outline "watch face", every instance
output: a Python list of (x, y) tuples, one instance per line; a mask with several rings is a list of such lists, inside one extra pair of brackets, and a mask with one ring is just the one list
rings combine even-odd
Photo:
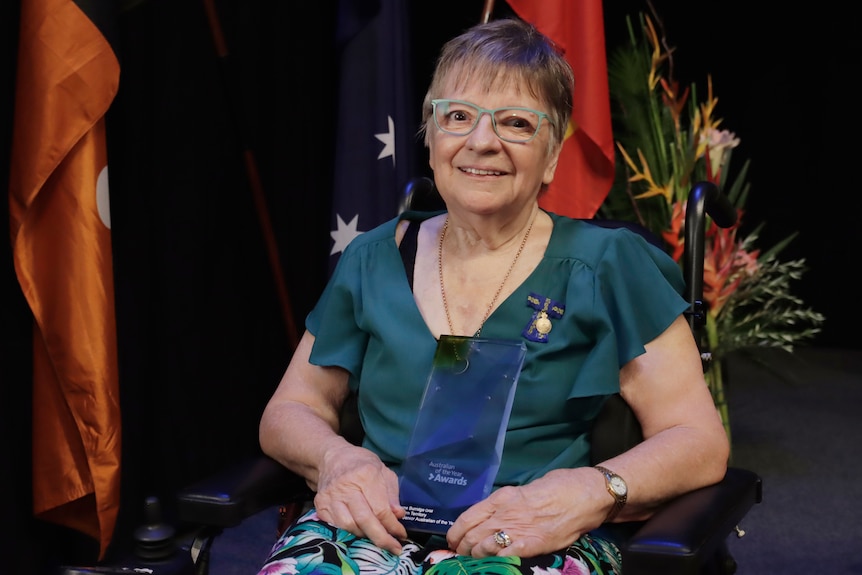
[(618, 476), (612, 476), (610, 479), (610, 485), (613, 490), (617, 495), (622, 496), (626, 495), (627, 487), (624, 481)]

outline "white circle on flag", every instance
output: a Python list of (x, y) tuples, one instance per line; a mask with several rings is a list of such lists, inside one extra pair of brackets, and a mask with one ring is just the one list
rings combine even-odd
[(109, 229), (111, 228), (110, 205), (108, 178), (108, 166), (106, 165), (99, 174), (97, 179), (96, 194), (96, 200), (98, 213), (101, 220), (105, 226)]

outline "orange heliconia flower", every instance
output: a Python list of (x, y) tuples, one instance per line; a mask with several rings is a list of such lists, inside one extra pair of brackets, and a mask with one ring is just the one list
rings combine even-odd
[(662, 101), (671, 113), (676, 130), (680, 131), (682, 113), (689, 96), (690, 88), (686, 87), (680, 95), (679, 92), (679, 84), (675, 79), (669, 82), (665, 79), (661, 77), (660, 82), (663, 90)]
[[(714, 317), (719, 314), (728, 298), (732, 295), (745, 277), (753, 275), (758, 269), (759, 249), (749, 252), (745, 251), (736, 236), (739, 224), (726, 228), (721, 228), (711, 221), (705, 235), (703, 286), (703, 297), (708, 306), (709, 313)], [(679, 262), (684, 254), (685, 244), (684, 228), (686, 207), (685, 202), (677, 201), (673, 205), (668, 229), (661, 233), (672, 259)]]
[(640, 149), (637, 150), (638, 156), (641, 168), (638, 167), (620, 143), (617, 143), (617, 146), (623, 156), (624, 160), (634, 174), (628, 178), (629, 182), (645, 181), (649, 188), (644, 192), (635, 196), (634, 199), (641, 199), (661, 195), (669, 202), (673, 193), (670, 182), (662, 186), (658, 185), (654, 180), (649, 168), (649, 164)]
[(660, 68), (664, 61), (668, 59), (669, 54), (661, 50), (661, 43), (658, 34), (652, 22), (649, 17), (645, 17), (646, 25), (646, 37), (652, 48), (651, 57), (651, 64), (648, 79), (650, 90), (654, 90), (660, 79)]
[(708, 303), (709, 314), (715, 317), (719, 314), (726, 301), (736, 290), (743, 279), (755, 273), (758, 267), (759, 250), (748, 252), (742, 249), (740, 242), (735, 238), (739, 223), (727, 228), (720, 228), (713, 221), (707, 231), (706, 238), (703, 281), (704, 289), (704, 300)]
[(670, 254), (675, 261), (679, 262), (684, 252), (684, 240), (683, 231), (685, 216), (685, 204), (680, 201), (673, 203), (669, 229), (662, 232), (662, 237), (670, 250)]

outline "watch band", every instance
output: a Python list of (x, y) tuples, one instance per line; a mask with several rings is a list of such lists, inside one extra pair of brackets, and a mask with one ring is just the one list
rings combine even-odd
[(609, 522), (615, 518), (620, 512), (626, 503), (627, 499), (627, 485), (621, 476), (602, 466), (595, 466), (593, 467), (604, 475), (607, 489), (615, 501), (614, 505), (606, 517), (605, 522)]

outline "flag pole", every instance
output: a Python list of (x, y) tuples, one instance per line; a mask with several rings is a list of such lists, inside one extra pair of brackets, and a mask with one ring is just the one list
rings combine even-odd
[[(294, 350), (298, 344), (298, 334), (292, 311), (291, 302), (282, 270), (278, 247), (273, 230), (254, 154), (243, 140), (243, 157), (248, 180), (250, 184), (259, 221), (264, 238), (270, 265), (272, 271), (289, 341)], [(223, 64), (227, 61), (228, 51), (217, 10), (214, 4), (214, 0), (204, 0), (204, 4), (217, 55)]]
[(485, 0), (483, 10), (481, 23), (485, 23), (489, 22), (491, 14), (493, 11), (495, 0)]

